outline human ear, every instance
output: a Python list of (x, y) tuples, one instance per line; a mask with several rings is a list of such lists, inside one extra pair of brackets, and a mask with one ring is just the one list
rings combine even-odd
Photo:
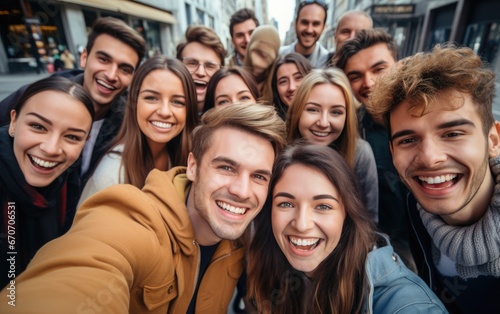
[(190, 153), (189, 154), (187, 164), (187, 169), (186, 173), (187, 177), (190, 181), (195, 181), (196, 177), (196, 173), (197, 163), (192, 152)]
[(88, 55), (87, 49), (85, 47), (83, 51), (81, 54), (79, 62), (80, 63), (80, 67), (84, 69), (86, 66)]
[(495, 121), (494, 125), (491, 128), (488, 134), (488, 148), (489, 156), (490, 158), (497, 157), (500, 153), (500, 122), (496, 121)]
[(11, 120), (9, 126), (9, 133), (12, 138), (14, 135), (15, 130), (15, 126), (17, 119), (17, 114), (15, 110), (11, 110), (10, 115)]

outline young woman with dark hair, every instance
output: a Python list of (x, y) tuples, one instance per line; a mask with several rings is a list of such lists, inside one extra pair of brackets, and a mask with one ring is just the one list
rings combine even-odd
[(273, 168), (268, 200), (257, 220), (255, 234), (249, 249), (248, 264), (248, 287), (249, 299), (260, 313), (280, 313), (285, 314), (304, 313), (446, 313), (444, 306), (423, 281), (405, 266), (394, 251), (387, 237), (374, 231), (374, 227), (361, 200), (361, 194), (351, 168), (339, 153), (325, 146), (300, 143), (288, 147), (279, 155)]
[[(27, 88), (10, 113), (11, 123), (0, 128), (0, 203), (2, 207), (2, 213), (0, 217), (1, 276), (0, 283), (2, 287), (25, 269), (31, 259), (42, 245), (63, 234), (70, 226), (75, 212), (67, 211), (67, 176), (73, 164), (78, 158), (88, 137), (94, 117), (94, 109), (92, 100), (82, 86), (64, 77), (57, 76), (43, 79), (32, 84)], [(9, 257), (13, 263), (8, 262)]]

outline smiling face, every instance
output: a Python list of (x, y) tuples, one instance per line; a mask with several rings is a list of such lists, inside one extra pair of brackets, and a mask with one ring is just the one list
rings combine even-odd
[[(208, 63), (214, 64), (220, 66), (222, 62), (219, 58), (216, 52), (211, 48), (198, 42), (191, 42), (186, 45), (182, 51), (181, 56), (183, 58), (189, 58), (203, 64)], [(205, 66), (200, 65), (194, 70), (188, 69), (194, 81), (196, 86), (196, 90), (198, 107), (198, 112), (202, 111), (206, 94), (206, 91), (208, 82), (212, 76), (217, 70), (214, 71), (205, 69)]]
[(89, 54), (86, 49), (82, 54), (80, 60), (81, 67), (84, 68), (84, 89), (90, 94), (93, 101), (97, 120), (103, 117), (111, 105), (112, 101), (128, 88), (131, 82), (135, 67), (139, 61), (137, 53), (134, 49), (121, 41), (107, 34), (102, 34), (97, 37)]
[(391, 69), (395, 64), (395, 60), (386, 43), (380, 43), (361, 50), (349, 58), (346, 63), (344, 70), (344, 72), (348, 78), (352, 89), (357, 99), (362, 103), (367, 104), (370, 95), (377, 80)]
[(241, 56), (242, 62), (246, 55), (246, 49), (249, 42), (252, 34), (256, 27), (257, 27), (255, 22), (252, 18), (242, 22), (234, 25), (232, 41), (237, 53)]
[[(484, 134), (479, 116), (469, 95), (456, 92), (444, 92), (430, 103), (431, 110), (421, 117), (412, 116), (408, 111), (408, 102), (403, 102), (391, 112), (390, 118), (391, 132), (391, 148), (394, 164), (403, 181), (410, 189), (424, 209), (433, 214), (440, 215), (448, 224), (461, 225), (469, 224), (481, 217), (491, 200), (494, 185), (494, 181), (489, 170), (488, 158), (499, 154), (498, 133), (496, 128), (492, 127), (488, 135)], [(464, 105), (454, 110), (447, 110), (450, 106), (464, 101)]]
[(294, 63), (285, 63), (279, 67), (276, 73), (277, 85), (277, 90), (279, 95), (282, 102), (289, 107), (295, 95), (295, 91), (299, 86), (302, 81), (303, 76), (300, 72), (297, 67)]
[(32, 187), (43, 187), (47, 186), (63, 173), (67, 168), (77, 160), (83, 148), (91, 127), (92, 119), (84, 104), (67, 94), (56, 91), (43, 91), (28, 99), (17, 116), (15, 110), (11, 111), (11, 121), (8, 133), (14, 134), (14, 142), (13, 146), (14, 154), (25, 179)]
[(218, 107), (231, 104), (238, 103), (247, 103), (256, 102), (256, 100), (251, 93), (248, 87), (244, 81), (240, 76), (233, 74), (223, 78), (219, 81), (215, 90), (214, 96), (215, 100), (215, 107)]
[(319, 38), (324, 30), (325, 24), (324, 25), (326, 11), (319, 5), (317, 4), (310, 4), (305, 6), (300, 10), (299, 15), (295, 22), (295, 28), (297, 36), (297, 40), (296, 51), (304, 55), (310, 55), (314, 50), (316, 42)]
[(197, 161), (191, 153), (188, 159), (187, 177), (193, 182), (188, 198), (187, 206), (196, 235), (196, 240), (202, 245), (212, 245), (223, 239), (236, 239), (240, 237), (249, 224), (260, 211), (266, 199), (270, 177), (275, 156), (272, 144), (265, 138), (235, 128), (223, 127), (214, 132), (211, 137), (211, 142), (201, 159)]
[(146, 76), (141, 86), (137, 100), (137, 119), (140, 130), (146, 137), (148, 144), (152, 149), (163, 149), (168, 142), (181, 133), (185, 126), (186, 120), (186, 98), (182, 81), (173, 72), (166, 70), (154, 70)]
[(331, 84), (320, 84), (313, 87), (308, 100), (300, 117), (298, 124), (299, 131), (302, 137), (315, 144), (324, 145), (328, 145), (338, 139), (344, 128), (346, 120), (346, 101), (343, 92), (338, 86)]
[(322, 261), (327, 258), (337, 246), (339, 242), (346, 213), (338, 192), (331, 182), (319, 170), (300, 164), (293, 164), (284, 170), (282, 176), (276, 183), (272, 192), (272, 227), (274, 236), (280, 248), (292, 267), (310, 276)]

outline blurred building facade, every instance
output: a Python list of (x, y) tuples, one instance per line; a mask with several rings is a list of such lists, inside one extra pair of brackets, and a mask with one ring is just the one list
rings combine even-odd
[(348, 10), (361, 10), (370, 14), (374, 21), (374, 27), (379, 27), (384, 29), (394, 37), (400, 48), (399, 54), (400, 58), (412, 55), (417, 52), (431, 49), (435, 44), (450, 41), (470, 47), (487, 62), (488, 62), (495, 72), (497, 89), (496, 98), (494, 103), (500, 106), (500, 45), (500, 0), (327, 0), (329, 7), (327, 24), (321, 40), (324, 46), (333, 51), (335, 50), (333, 36), (340, 15)]
[(230, 17), (235, 11), (244, 7), (253, 8), (261, 24), (268, 23), (267, 0), (101, 0), (0, 0), (0, 73), (10, 73), (35, 71), (37, 58), (46, 64), (50, 62), (55, 49), (61, 51), (66, 48), (77, 57), (86, 43), (88, 34), (94, 21), (99, 17), (112, 16), (121, 19), (142, 34), (147, 43), (148, 57), (158, 50), (167, 55), (174, 56), (177, 44), (183, 40), (186, 28), (190, 25), (205, 25), (214, 29), (225, 45), (228, 51), (232, 51), (231, 42), (228, 26)]

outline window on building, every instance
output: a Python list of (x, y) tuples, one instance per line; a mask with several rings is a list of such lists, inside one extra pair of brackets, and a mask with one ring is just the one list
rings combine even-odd
[(210, 16), (208, 16), (209, 23), (209, 27), (213, 29), (215, 29), (214, 17)]
[(186, 17), (187, 25), (191, 25), (192, 23), (191, 9), (191, 5), (187, 3), (185, 3)]
[(196, 9), (196, 11), (198, 19), (197, 23), (200, 24), (204, 24), (204, 12), (202, 10), (198, 9)]

